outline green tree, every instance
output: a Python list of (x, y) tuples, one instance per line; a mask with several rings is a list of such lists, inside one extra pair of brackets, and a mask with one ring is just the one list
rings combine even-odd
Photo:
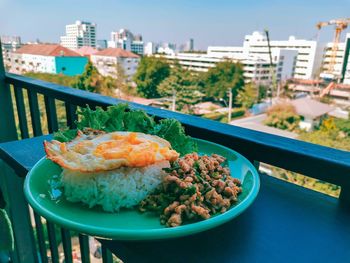
[(176, 109), (180, 110), (184, 110), (189, 113), (191, 106), (197, 103), (202, 99), (204, 95), (199, 90), (200, 88), (197, 83), (198, 83), (197, 79), (195, 75), (189, 71), (182, 68), (179, 64), (175, 63), (171, 69), (171, 73), (167, 78), (162, 81), (158, 87), (158, 93), (162, 96), (175, 98), (176, 104)]
[(249, 109), (257, 102), (258, 102), (258, 89), (254, 83), (249, 83), (245, 85), (243, 90), (239, 90), (238, 94), (236, 98), (236, 103), (240, 105), (244, 108)]
[(136, 94), (134, 86), (133, 88), (129, 80), (127, 74), (126, 76), (125, 71), (123, 67), (119, 64), (117, 64), (116, 67), (117, 77), (115, 80), (116, 91), (116, 95), (120, 98), (126, 98), (131, 95), (135, 95)]
[(204, 90), (207, 97), (213, 97), (218, 99), (223, 98), (228, 99), (227, 91), (232, 88), (232, 96), (234, 101), (239, 91), (243, 89), (244, 85), (243, 70), (243, 66), (239, 63), (234, 63), (230, 61), (224, 61), (217, 63), (215, 67), (209, 69), (207, 73), (203, 77), (203, 84)]
[(133, 78), (137, 86), (137, 91), (139, 95), (148, 98), (155, 98), (160, 97), (157, 88), (162, 81), (169, 76), (170, 71), (170, 67), (168, 63), (163, 58), (151, 57), (143, 57), (141, 60), (136, 73)]
[(72, 87), (78, 89), (97, 93), (102, 94), (108, 96), (115, 96), (114, 92), (116, 88), (116, 83), (115, 79), (109, 76), (107, 77), (102, 76), (98, 71), (96, 67), (93, 65), (91, 61), (89, 61), (85, 67), (84, 73), (78, 76), (77, 76), (76, 80), (72, 85)]
[(292, 131), (297, 129), (300, 120), (300, 116), (296, 113), (294, 106), (290, 104), (277, 104), (273, 106), (267, 111), (267, 117), (265, 121), (265, 124), (269, 126), (281, 129), (286, 130)]
[(267, 93), (268, 87), (263, 85), (259, 85), (258, 88), (258, 98), (257, 102), (259, 103), (263, 101), (267, 96)]
[(76, 80), (75, 83), (73, 83), (72, 87), (77, 89), (84, 90), (92, 92), (96, 92), (98, 88), (98, 82), (100, 78), (100, 75), (97, 69), (92, 63), (90, 60), (85, 67), (83, 74), (79, 75)]

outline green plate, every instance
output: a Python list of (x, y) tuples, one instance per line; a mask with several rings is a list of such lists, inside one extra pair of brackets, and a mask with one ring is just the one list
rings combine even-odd
[(159, 216), (149, 213), (139, 213), (136, 209), (132, 210), (124, 210), (117, 213), (110, 213), (104, 212), (98, 207), (90, 209), (85, 205), (78, 203), (73, 203), (66, 201), (64, 197), (59, 201), (53, 201), (50, 196), (49, 192), (51, 188), (48, 182), (53, 177), (51, 176), (60, 174), (61, 168), (49, 160), (43, 158), (33, 167), (27, 176), (25, 181), (24, 188), (25, 195), (29, 203), (36, 212), (45, 218), (65, 228), (94, 236), (111, 239), (122, 240), (147, 240), (173, 238), (198, 233), (218, 226), (236, 217), (251, 205), (258, 193), (260, 184), (259, 176), (255, 168), (246, 158), (234, 151), (223, 146), (207, 141), (197, 139), (200, 154), (210, 154), (215, 153), (226, 157), (232, 176), (241, 180), (243, 189), (242, 193), (239, 196), (239, 202), (224, 213), (219, 215), (214, 216), (206, 220), (172, 228), (168, 228), (160, 224)]

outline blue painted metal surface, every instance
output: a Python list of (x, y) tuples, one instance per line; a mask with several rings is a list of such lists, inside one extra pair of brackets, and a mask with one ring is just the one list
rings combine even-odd
[[(164, 262), (168, 263), (187, 262), (240, 262), (244, 263), (257, 262), (294, 262), (347, 262), (350, 257), (350, 211), (347, 206), (340, 205), (337, 199), (266, 175), (261, 174), (261, 187), (260, 192), (252, 206), (237, 218), (215, 229), (187, 237), (158, 241), (127, 242), (100, 240), (103, 246), (109, 249), (125, 262)], [(49, 140), (51, 136), (43, 136), (25, 140), (0, 144), (0, 157), (5, 160), (13, 160), (13, 162), (8, 162), (15, 171), (27, 171), (45, 154), (42, 145), (44, 139)]]

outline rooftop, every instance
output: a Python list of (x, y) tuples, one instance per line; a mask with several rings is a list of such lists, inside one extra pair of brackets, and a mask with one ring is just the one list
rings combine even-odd
[(109, 48), (102, 50), (92, 55), (101, 56), (118, 57), (135, 58), (139, 58), (140, 56), (132, 52), (125, 50), (124, 50), (120, 48)]
[(305, 97), (306, 98), (302, 98), (291, 101), (292, 104), (295, 108), (298, 115), (312, 117), (312, 118), (316, 118), (328, 113), (329, 112), (333, 110), (333, 108), (327, 104)]
[(80, 48), (74, 51), (78, 53), (82, 56), (89, 56), (98, 52), (99, 51), (95, 48), (88, 46), (84, 46)]
[(262, 114), (254, 116), (240, 119), (230, 122), (230, 124), (248, 129), (249, 129), (266, 133), (284, 137), (288, 138), (295, 139), (297, 138), (297, 134), (292, 132), (287, 131), (264, 125), (263, 122), (266, 118), (266, 114)]
[(80, 54), (58, 44), (29, 44), (23, 46), (15, 51), (15, 53), (20, 54), (43, 55), (41, 56), (63, 56), (78, 57), (82, 56)]

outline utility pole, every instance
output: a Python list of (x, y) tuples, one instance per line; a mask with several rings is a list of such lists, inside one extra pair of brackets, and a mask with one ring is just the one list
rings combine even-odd
[(232, 90), (230, 87), (228, 91), (229, 93), (229, 103), (228, 107), (229, 105), (228, 114), (228, 123), (232, 122), (231, 121), (232, 109)]
[(172, 87), (172, 105), (171, 109), (172, 111), (176, 111), (176, 91), (174, 87)]
[(276, 77), (274, 72), (273, 65), (272, 55), (271, 48), (270, 44), (269, 33), (267, 29), (264, 30), (266, 35), (267, 40), (268, 48), (270, 63), (270, 75), (271, 79), (270, 96), (271, 102), (272, 104), (273, 93), (276, 88)]

